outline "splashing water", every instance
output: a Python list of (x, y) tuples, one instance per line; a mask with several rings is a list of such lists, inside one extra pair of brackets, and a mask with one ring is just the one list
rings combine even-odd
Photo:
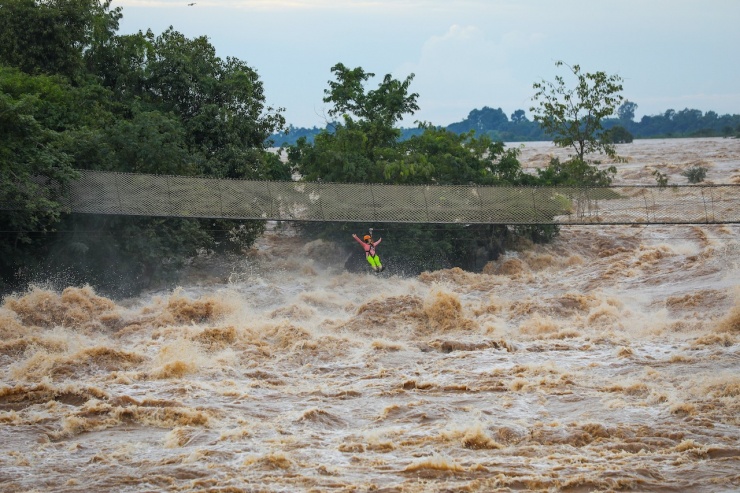
[[(553, 490), (724, 491), (740, 489), (740, 246), (738, 225), (667, 227), (568, 227), (553, 244), (507, 254), (477, 274), (451, 268), (409, 278), (351, 274), (335, 269), (343, 260), (334, 258), (295, 261), (289, 252), (303, 252), (299, 238), (272, 232), (265, 237), (251, 261), (228, 275), (232, 282), (188, 285), (174, 291), (114, 302), (85, 287), (70, 287), (61, 292), (37, 288), (6, 298), (0, 308), (0, 491), (468, 491)], [(715, 178), (738, 174), (738, 143), (701, 138), (691, 149), (705, 147)], [(652, 166), (651, 142), (638, 147), (640, 166)], [(662, 160), (676, 162), (661, 141), (652, 144)], [(634, 158), (620, 180), (640, 173)], [(676, 156), (693, 141), (677, 141), (670, 149)]]

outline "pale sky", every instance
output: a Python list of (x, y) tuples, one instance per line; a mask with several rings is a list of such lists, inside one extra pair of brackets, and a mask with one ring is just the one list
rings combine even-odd
[(521, 108), (530, 116), (534, 82), (567, 73), (554, 65), (558, 59), (589, 72), (601, 71), (623, 77), (623, 96), (638, 105), (635, 118), (688, 108), (740, 115), (740, 0), (451, 0), (114, 0), (113, 7), (123, 7), (120, 34), (151, 28), (158, 35), (171, 26), (188, 37), (207, 36), (221, 58), (237, 57), (257, 71), (263, 83), (268, 105), (282, 107), (288, 123), (298, 127), (324, 127), (328, 105), (322, 101), (331, 76), (330, 67), (340, 62), (351, 68), (359, 67), (378, 76), (365, 87), (372, 90), (386, 73), (401, 80), (414, 73), (411, 91), (418, 93), (419, 111), (402, 123), (409, 128), (417, 120), (445, 126), (464, 119), (471, 110), (487, 106), (501, 109), (508, 115)]

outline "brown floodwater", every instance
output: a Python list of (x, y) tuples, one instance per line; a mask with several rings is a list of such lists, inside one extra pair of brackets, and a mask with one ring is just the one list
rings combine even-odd
[[(190, 491), (252, 492), (313, 491), (437, 492), (448, 491), (688, 491), (723, 492), (740, 490), (740, 225), (643, 226), (565, 226), (554, 243), (510, 252), (477, 274), (451, 268), (415, 276), (352, 274), (340, 269), (354, 241), (341, 246), (302, 242), (286, 228), (273, 227), (249, 253), (217, 273), (200, 272), (179, 289), (122, 300), (106, 299), (85, 286), (57, 291), (40, 287), (4, 298), (0, 313), (0, 491), (77, 492)], [(654, 184), (652, 169), (662, 169), (674, 183), (686, 183), (680, 172), (695, 164), (708, 167), (707, 180), (717, 183), (740, 182), (740, 141), (733, 139), (639, 141), (618, 149), (627, 159), (616, 182)], [(546, 143), (526, 144), (521, 157), (528, 167), (541, 166), (561, 151)]]

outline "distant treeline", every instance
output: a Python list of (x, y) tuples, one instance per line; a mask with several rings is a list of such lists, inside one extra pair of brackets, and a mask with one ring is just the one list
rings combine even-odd
[[(627, 101), (619, 107), (618, 118), (605, 119), (603, 124), (606, 129), (620, 127), (628, 132), (630, 139), (660, 138), (711, 137), (740, 137), (740, 115), (720, 115), (713, 111), (703, 113), (697, 109), (668, 110), (662, 114), (642, 117), (639, 121), (634, 121), (635, 103)], [(472, 110), (464, 120), (450, 124), (443, 128), (458, 135), (474, 130), (478, 136), (486, 135), (495, 141), (508, 142), (541, 141), (552, 139), (542, 129), (538, 123), (528, 119), (523, 109), (517, 110), (509, 116), (500, 108), (487, 107)], [(289, 126), (285, 133), (273, 134), (271, 138), (273, 146), (292, 145), (296, 144), (299, 138), (304, 137), (310, 142), (323, 128), (305, 128)], [(425, 129), (420, 128), (401, 128), (401, 141), (422, 134)], [(325, 128), (331, 132), (335, 123), (328, 123)]]

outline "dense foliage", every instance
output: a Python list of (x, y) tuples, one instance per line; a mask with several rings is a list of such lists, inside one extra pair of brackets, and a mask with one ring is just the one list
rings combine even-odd
[[(105, 292), (122, 293), (174, 279), (183, 263), (199, 250), (238, 250), (251, 244), (263, 229), (260, 222), (209, 221), (64, 214), (54, 193), (63, 193), (65, 183), (75, 177), (75, 169), (85, 169), (257, 179), (290, 179), (290, 169), (265, 148), (270, 135), (282, 130), (285, 123), (280, 111), (265, 106), (264, 88), (255, 71), (238, 59), (220, 59), (206, 37), (189, 39), (171, 28), (156, 37), (151, 31), (128, 35), (116, 34), (122, 10), (96, 0), (4, 0), (0, 14), (0, 203), (11, 203), (14, 210), (0, 212), (0, 269), (3, 291), (34, 280), (61, 277), (63, 282), (89, 282)], [(238, 227), (239, 234), (229, 234)]]
[[(518, 160), (518, 148), (507, 149), (503, 143), (485, 135), (477, 136), (474, 130), (458, 133), (421, 122), (416, 133), (404, 140), (395, 125), (405, 115), (411, 115), (418, 109), (416, 102), (417, 94), (409, 92), (413, 74), (401, 82), (386, 74), (377, 89), (366, 90), (365, 83), (375, 74), (367, 73), (361, 68), (349, 69), (340, 63), (331, 69), (337, 79), (330, 82), (324, 101), (333, 105), (329, 115), (341, 117), (341, 121), (318, 133), (312, 142), (304, 136), (286, 148), (288, 159), (295, 173), (309, 181), (404, 184), (471, 185), (534, 185), (546, 182), (544, 178), (524, 172)], [(427, 269), (455, 266), (471, 269), (480, 269), (490, 260), (496, 258), (516, 234), (537, 241), (546, 241), (558, 232), (554, 226), (510, 229), (503, 225), (487, 225), (343, 224), (301, 226), (305, 233), (347, 244), (352, 232), (361, 233), (374, 226), (378, 236), (384, 237), (383, 253), (396, 271), (417, 272)], [(358, 255), (350, 259), (349, 268), (364, 268), (361, 249), (357, 249)], [(548, 180), (554, 181), (563, 176), (559, 168), (549, 168)]]
[(616, 150), (610, 139), (606, 139), (606, 130), (603, 125), (603, 120), (616, 112), (623, 99), (620, 93), (622, 89), (620, 77), (599, 71), (592, 73), (582, 73), (579, 65), (569, 66), (558, 60), (556, 67), (567, 66), (577, 83), (571, 87), (562, 76), (556, 76), (555, 82), (543, 80), (534, 84), (535, 93), (534, 99), (538, 104), (530, 109), (534, 114), (534, 118), (558, 146), (572, 149), (577, 160), (584, 161), (587, 154), (603, 153), (611, 157), (616, 156)]
[[(517, 109), (509, 118), (499, 109), (473, 110), (466, 121), (444, 128), (421, 122), (416, 129), (399, 129), (398, 123), (418, 110), (418, 94), (410, 92), (413, 74), (400, 81), (386, 74), (374, 90), (364, 87), (375, 74), (335, 64), (325, 95), (333, 120), (326, 128), (304, 133), (286, 148), (287, 164), (266, 149), (286, 125), (280, 109), (265, 107), (264, 87), (253, 69), (237, 58), (220, 59), (206, 37), (190, 39), (171, 28), (156, 36), (151, 31), (117, 35), (122, 10), (99, 0), (4, 0), (0, 13), (0, 201), (0, 255), (1, 291), (39, 279), (92, 284), (103, 292), (121, 294), (175, 280), (182, 265), (200, 251), (238, 251), (250, 245), (262, 232), (264, 223), (66, 214), (58, 199), (78, 169), (86, 169), (231, 178), (289, 180), (295, 175), (310, 181), (405, 184), (480, 184), (485, 185), (608, 184), (615, 170), (585, 161), (589, 150), (608, 150), (611, 142), (624, 141), (634, 129), (634, 103), (625, 102), (617, 111), (618, 118), (606, 118), (621, 99), (615, 80), (606, 76), (578, 89), (581, 100), (600, 110), (596, 126), (576, 115), (576, 157), (562, 163), (556, 160), (535, 175), (522, 171), (516, 148), (507, 149), (502, 142), (513, 136), (520, 140), (545, 139), (542, 126)], [(545, 242), (558, 232), (556, 226), (511, 228), (501, 225), (429, 225), (389, 224), (375, 231), (386, 239), (382, 253), (399, 270), (410, 272), (453, 266), (478, 269), (497, 256), (517, 236)], [(303, 225), (304, 232), (349, 243), (351, 232), (362, 233), (373, 224)], [(556, 96), (568, 94), (566, 85), (554, 84), (540, 97), (552, 97), (536, 116), (539, 122), (554, 122), (567, 113), (555, 103)], [(700, 116), (671, 114), (671, 121)]]

